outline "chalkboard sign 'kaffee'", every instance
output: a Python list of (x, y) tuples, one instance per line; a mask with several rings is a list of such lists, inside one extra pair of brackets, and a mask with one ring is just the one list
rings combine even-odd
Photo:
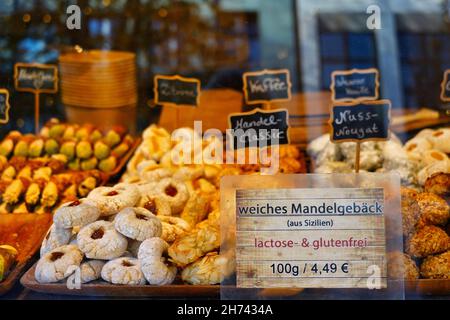
[(289, 144), (289, 124), (288, 119), (289, 117), (287, 109), (280, 109), (267, 111), (257, 108), (251, 112), (245, 113), (237, 113), (229, 115), (229, 126), (234, 137), (233, 136), (234, 149), (239, 149), (247, 147), (256, 147), (276, 145), (282, 145)]
[(381, 100), (377, 101), (371, 101), (348, 103), (338, 103), (333, 106), (330, 123), (331, 125), (331, 140), (334, 142), (346, 142), (381, 141), (388, 140), (390, 135), (390, 116), (391, 104), (389, 100)]
[(9, 99), (9, 91), (5, 89), (0, 89), (0, 124), (5, 124), (9, 122), (9, 112), (10, 108)]
[(15, 65), (14, 71), (15, 87), (17, 91), (25, 92), (38, 93), (48, 93), (50, 94), (58, 92), (58, 71), (57, 66), (40, 64), (29, 64), (19, 63)]
[(441, 84), (441, 100), (445, 102), (450, 102), (450, 70), (446, 70), (444, 74), (444, 78)]
[(370, 69), (355, 69), (343, 71), (334, 71), (332, 74), (332, 81), (331, 85), (332, 99), (334, 101), (339, 101), (348, 102), (353, 101), (376, 100), (379, 98), (379, 73), (377, 69), (372, 68)]
[(188, 106), (197, 107), (199, 104), (199, 98), (201, 90), (201, 84), (200, 80), (193, 78), (186, 78), (178, 75), (172, 76), (168, 76), (156, 75), (154, 81), (155, 103), (161, 105)]
[(248, 105), (266, 103), (287, 101), (291, 100), (291, 93), (292, 83), (291, 83), (289, 70), (285, 69), (278, 70), (265, 70), (258, 72), (250, 72), (244, 73), (243, 77), (245, 100)]

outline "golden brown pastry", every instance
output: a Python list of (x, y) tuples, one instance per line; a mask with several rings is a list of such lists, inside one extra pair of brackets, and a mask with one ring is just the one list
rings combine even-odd
[(436, 256), (431, 256), (425, 259), (421, 266), (420, 271), (421, 275), (425, 278), (436, 279), (450, 279), (450, 251), (446, 252)]
[(197, 224), (202, 221), (207, 217), (209, 208), (209, 202), (207, 197), (205, 197), (198, 192), (191, 195), (182, 212), (180, 216), (182, 219), (189, 223), (190, 226), (193, 227)]
[(418, 195), (416, 199), (420, 209), (421, 214), (418, 223), (418, 228), (422, 227), (426, 225), (445, 225), (450, 218), (450, 208), (444, 199), (432, 193), (425, 192)]
[(181, 276), (183, 281), (193, 285), (209, 285), (220, 284), (224, 279), (227, 275), (228, 276), (231, 272), (230, 264), (231, 265), (229, 257), (224, 255), (220, 255), (216, 252), (212, 252), (183, 269)]
[(415, 227), (419, 219), (420, 215), (420, 209), (417, 200), (418, 192), (412, 189), (401, 187), (401, 203), (402, 219), (403, 233), (404, 237), (409, 237), (415, 231)]
[(424, 187), (425, 191), (427, 192), (436, 194), (442, 196), (450, 196), (450, 173), (436, 173), (429, 177), (426, 181)]
[(430, 255), (437, 254), (447, 251), (450, 247), (450, 238), (445, 231), (438, 227), (434, 226), (425, 226), (418, 230), (411, 238), (409, 242), (408, 249), (409, 254), (414, 257), (418, 258), (422, 258), (426, 257)]
[(388, 277), (391, 279), (397, 279), (414, 280), (419, 278), (419, 270), (415, 262), (411, 258), (410, 256), (399, 251), (390, 252), (387, 256), (388, 262)]

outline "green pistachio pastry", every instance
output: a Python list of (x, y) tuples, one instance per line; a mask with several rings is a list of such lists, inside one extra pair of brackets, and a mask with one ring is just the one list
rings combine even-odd
[(49, 137), (54, 139), (58, 139), (62, 137), (64, 135), (66, 128), (66, 126), (62, 124), (55, 124), (57, 125), (53, 125), (49, 130)]
[(31, 143), (29, 147), (28, 152), (29, 157), (34, 158), (40, 157), (44, 148), (44, 141), (41, 139), (37, 139)]
[(75, 157), (75, 155), (76, 143), (72, 141), (68, 141), (68, 142), (63, 143), (60, 150), (60, 153), (65, 155), (69, 161), (73, 160)]
[(53, 139), (48, 139), (45, 143), (45, 150), (46, 154), (50, 155), (57, 154), (59, 151), (59, 145), (57, 141)]
[(95, 157), (99, 159), (99, 160), (103, 160), (109, 157), (111, 152), (111, 150), (109, 146), (103, 142), (101, 141), (97, 141), (95, 144), (94, 149), (94, 153)]
[(113, 156), (110, 157), (104, 160), (100, 161), (99, 165), (99, 169), (104, 172), (107, 173), (111, 172), (115, 169), (117, 165), (117, 161), (115, 157)]
[(126, 143), (121, 143), (120, 145), (116, 147), (113, 151), (113, 155), (119, 158), (123, 157), (128, 151), (129, 149), (129, 145)]
[(78, 143), (76, 147), (76, 154), (78, 158), (83, 159), (88, 159), (92, 156), (93, 152), (90, 142), (86, 141), (82, 141)]
[(80, 170), (80, 159), (76, 159), (72, 160), (72, 161), (68, 163), (68, 168), (71, 170), (76, 171)]
[(102, 133), (98, 130), (96, 130), (92, 132), (90, 136), (90, 140), (93, 144), (94, 143), (96, 142), (102, 138)]
[(75, 127), (73, 126), (68, 126), (65, 131), (63, 135), (63, 139), (66, 140), (70, 140), (75, 138)]
[(0, 145), (0, 155), (7, 157), (9, 157), (12, 152), (14, 148), (14, 141), (11, 139), (5, 139)]
[(77, 130), (75, 135), (77, 140), (81, 141), (82, 140), (88, 140), (89, 138), (90, 133), (90, 129), (86, 127), (83, 127)]
[(29, 156), (28, 155), (28, 143), (25, 141), (19, 141), (16, 145), (14, 149), (14, 156), (25, 157)]
[(115, 146), (120, 143), (121, 139), (121, 137), (118, 133), (113, 130), (110, 130), (105, 137), (105, 141), (111, 148)]
[(92, 170), (94, 170), (97, 166), (98, 162), (97, 158), (93, 157), (91, 159), (85, 160), (81, 162), (81, 169), (85, 171)]

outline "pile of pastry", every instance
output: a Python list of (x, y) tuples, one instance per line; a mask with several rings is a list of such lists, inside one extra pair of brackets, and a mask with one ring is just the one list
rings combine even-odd
[[(37, 265), (35, 275), (37, 281), (41, 283), (52, 283), (61, 281), (79, 272), (81, 283), (87, 283), (101, 278), (108, 283), (126, 285), (167, 285), (173, 283), (179, 274), (184, 282), (192, 284), (218, 284), (231, 270), (230, 261), (225, 254), (219, 254), (220, 236), (218, 200), (214, 185), (205, 178), (204, 182), (197, 188), (190, 189), (181, 176), (198, 175), (198, 172), (175, 172), (176, 177), (161, 178), (148, 183), (130, 184), (122, 183), (112, 187), (101, 187), (93, 190), (87, 198), (64, 204), (56, 212), (53, 218), (53, 224), (41, 247), (41, 258)], [(209, 189), (202, 186), (208, 184)]]
[(427, 180), (433, 175), (437, 173), (450, 173), (450, 162), (449, 158), (450, 150), (450, 128), (437, 129), (439, 130), (427, 129), (423, 130), (412, 139), (405, 144), (404, 148), (411, 162), (415, 163), (418, 170), (417, 173), (417, 179), (420, 186), (424, 186)]
[[(399, 139), (394, 134), (388, 142), (365, 142), (361, 144), (360, 164), (362, 172), (380, 172), (395, 171), (400, 175), (403, 185), (421, 189), (434, 173), (450, 173), (450, 163), (448, 155), (450, 151), (450, 127), (436, 130), (425, 129), (403, 146)], [(350, 173), (354, 171), (356, 143), (348, 142), (336, 144), (330, 141), (330, 136), (327, 134), (316, 139), (308, 145), (308, 153), (313, 161), (315, 173)]]
[(437, 279), (450, 279), (450, 208), (444, 196), (450, 196), (450, 177), (445, 187), (446, 191), (442, 197), (431, 192), (424, 192), (420, 193), (414, 190), (406, 188), (402, 188), (401, 192), (402, 198), (402, 214), (404, 246), (406, 253), (396, 252), (392, 253), (388, 256), (389, 262), (389, 274), (391, 278), (399, 278), (403, 277), (408, 280), (412, 280), (420, 278)]

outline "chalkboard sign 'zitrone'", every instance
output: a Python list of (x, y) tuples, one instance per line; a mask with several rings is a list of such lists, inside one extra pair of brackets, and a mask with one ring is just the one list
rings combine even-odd
[(50, 94), (58, 92), (58, 71), (57, 67), (52, 65), (35, 64), (31, 64), (17, 63), (15, 67), (14, 73), (15, 87), (17, 91), (25, 92), (29, 92), (37, 94), (40, 93), (48, 93)]
[(248, 105), (256, 104), (287, 101), (291, 100), (291, 89), (292, 87), (289, 70), (285, 69), (279, 70), (265, 70), (258, 72), (250, 72), (244, 73), (243, 77), (245, 100)]
[(247, 147), (258, 147), (276, 145), (282, 145), (289, 144), (289, 134), (288, 111), (285, 109), (280, 109), (267, 111), (257, 108), (251, 112), (231, 114), (229, 117), (229, 126), (234, 136), (233, 137), (234, 149), (239, 149)]
[(334, 104), (330, 122), (332, 128), (331, 139), (334, 142), (348, 142), (381, 141), (388, 140), (390, 133), (389, 129), (390, 123), (390, 116), (391, 104), (389, 100), (378, 100), (380, 101), (345, 103)]
[(167, 76), (157, 75), (154, 79), (154, 83), (155, 103), (160, 105), (185, 106), (197, 107), (199, 104), (199, 97), (201, 89), (201, 84), (200, 80), (193, 78), (187, 78), (176, 75), (174, 76)]

